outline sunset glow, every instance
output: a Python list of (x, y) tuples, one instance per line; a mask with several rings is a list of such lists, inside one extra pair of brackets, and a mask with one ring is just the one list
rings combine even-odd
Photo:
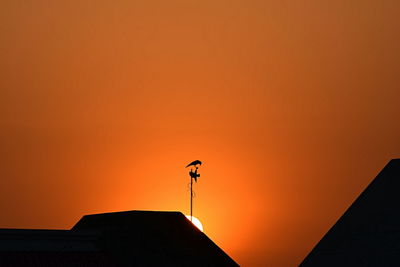
[(85, 214), (131, 210), (183, 211), (190, 214), (189, 170), (184, 167), (194, 159), (204, 160), (198, 181), (194, 185), (193, 214), (202, 219), (208, 236), (242, 266), (296, 266), (391, 157), (399, 157), (400, 145), (399, 101), (400, 97), (400, 1), (386, 0), (285, 1), (281, 0), (120, 0), (108, 1), (74, 0), (1, 0), (0, 8), (0, 228), (46, 228), (69, 229)]

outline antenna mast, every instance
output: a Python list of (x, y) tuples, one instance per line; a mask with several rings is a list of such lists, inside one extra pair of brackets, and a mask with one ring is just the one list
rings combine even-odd
[(190, 180), (190, 219), (192, 222), (193, 214), (193, 199), (194, 195), (193, 188), (193, 178), (197, 183), (197, 178), (201, 176), (200, 175), (198, 172), (198, 165), (201, 165), (202, 163), (201, 161), (197, 160), (196, 160), (186, 166), (186, 168), (189, 167), (191, 167), (190, 172), (189, 170)]

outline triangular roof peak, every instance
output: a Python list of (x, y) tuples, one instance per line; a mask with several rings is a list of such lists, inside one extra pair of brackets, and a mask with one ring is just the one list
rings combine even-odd
[(331, 266), (400, 266), (400, 159), (392, 159), (360, 195), (313, 249), (300, 265), (301, 267), (320, 266), (328, 267)]

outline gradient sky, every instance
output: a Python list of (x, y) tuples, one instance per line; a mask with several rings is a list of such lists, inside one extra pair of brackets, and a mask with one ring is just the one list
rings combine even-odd
[(242, 266), (296, 266), (358, 195), (391, 158), (400, 157), (399, 101), (400, 97), (400, 2), (396, 0), (337, 0), (333, 1), (237, 0), (92, 0), (1, 0), (0, 8), (0, 227), (49, 228), (70, 228), (84, 214), (125, 210), (176, 210), (189, 213), (188, 173), (184, 166), (195, 158), (204, 161), (199, 181), (195, 186), (194, 214), (202, 221), (206, 233)]

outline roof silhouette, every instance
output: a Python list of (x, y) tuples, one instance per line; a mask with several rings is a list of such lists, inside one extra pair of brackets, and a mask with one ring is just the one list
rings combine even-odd
[(322, 266), (326, 267), (335, 266), (400, 266), (400, 159), (395, 159), (390, 161), (372, 182), (368, 186), (319, 242), (300, 265), (301, 267)]
[(230, 257), (203, 233), (199, 230), (180, 212), (131, 211), (88, 215), (84, 216), (71, 230), (35, 230), (13, 229), (0, 229), (0, 266), (239, 266)]

